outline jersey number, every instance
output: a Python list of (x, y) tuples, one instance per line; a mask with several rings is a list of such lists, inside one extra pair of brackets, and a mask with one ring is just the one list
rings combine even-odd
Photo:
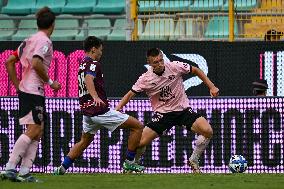
[(87, 94), (87, 91), (84, 83), (85, 77), (85, 75), (83, 71), (80, 75), (78, 75), (79, 90), (79, 97), (81, 97)]

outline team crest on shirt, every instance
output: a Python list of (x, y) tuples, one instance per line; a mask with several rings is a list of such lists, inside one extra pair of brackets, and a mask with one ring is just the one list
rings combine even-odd
[(42, 123), (43, 119), (43, 107), (41, 106), (36, 106), (35, 109), (37, 112), (37, 117)]
[(170, 80), (173, 80), (175, 77), (175, 75), (171, 75), (167, 78)]

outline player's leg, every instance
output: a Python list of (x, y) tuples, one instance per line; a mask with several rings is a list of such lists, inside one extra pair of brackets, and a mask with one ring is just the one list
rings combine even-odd
[(61, 175), (65, 174), (66, 170), (70, 167), (77, 158), (82, 155), (84, 151), (90, 144), (93, 141), (94, 137), (94, 136), (99, 129), (100, 127), (93, 122), (91, 117), (85, 116), (83, 116), (83, 130), (80, 141), (77, 143), (72, 147), (62, 163), (61, 166), (60, 166), (56, 168), (55, 169), (53, 173), (55, 175)]
[(150, 128), (146, 126), (143, 130), (141, 139), (139, 145), (139, 146), (136, 151), (135, 162), (139, 164), (141, 163), (141, 158), (144, 154), (146, 150), (146, 146), (152, 142), (155, 138), (159, 137), (159, 136), (155, 131)]
[(142, 123), (140, 122), (136, 119), (134, 117), (128, 116), (127, 120), (123, 123), (121, 124), (119, 128), (126, 128), (130, 129), (130, 134), (128, 140), (128, 146), (126, 155), (126, 159), (124, 163), (123, 164), (124, 171), (133, 171), (140, 172), (144, 170), (146, 168), (135, 163), (136, 149), (138, 148), (140, 140), (142, 135), (143, 127)]
[(189, 159), (189, 164), (192, 168), (194, 173), (199, 173), (201, 172), (199, 166), (198, 161), (201, 155), (202, 155), (210, 141), (211, 138), (213, 134), (213, 131), (210, 125), (207, 120), (203, 117), (200, 117), (196, 119), (191, 128), (191, 130), (199, 135), (196, 142), (196, 146), (195, 146), (192, 154), (190, 158)]
[[(41, 125), (43, 121), (44, 103), (44, 97), (20, 92), (19, 95), (19, 109), (20, 125), (27, 125), (27, 131), (20, 136), (16, 142), (14, 146), (8, 162), (6, 165), (5, 171), (1, 171), (1, 177), (5, 179), (9, 179), (15, 181), (16, 181), (16, 173), (15, 168), (17, 164), (18, 164), (20, 160), (25, 161), (26, 157), (32, 159), (31, 163), (30, 160), (24, 172), (29, 172), (29, 167), (31, 167), (37, 150), (37, 144), (36, 139), (41, 137), (43, 127)], [(31, 150), (35, 153), (31, 154), (27, 153), (27, 151), (31, 151)]]
[(38, 150), (38, 145), (40, 140), (42, 136), (43, 130), (43, 123), (40, 125), (36, 124), (28, 125), (27, 127), (27, 131), (24, 133), (28, 136), (33, 139), (30, 144), (26, 151), (25, 155), (22, 158), (19, 174), (17, 177), (16, 181), (21, 182), (40, 182), (39, 180), (34, 177), (30, 174), (30, 170), (32, 166), (36, 156), (36, 154)]
[(171, 113), (167, 113), (163, 114), (156, 112), (153, 116), (152, 121), (147, 124), (143, 130), (141, 139), (139, 145), (138, 150), (137, 148), (137, 153), (135, 157), (135, 161), (140, 163), (141, 161), (141, 156), (145, 153), (146, 149), (146, 146), (151, 143), (154, 139), (168, 132), (175, 124), (175, 119), (174, 119), (176, 115)]
[(72, 165), (75, 160), (76, 159), (83, 154), (84, 150), (88, 147), (93, 140), (94, 138), (94, 134), (87, 133), (83, 133), (81, 137), (81, 140), (72, 147), (62, 163), (61, 166), (55, 169), (54, 172), (55, 175), (61, 175), (65, 174), (66, 170)]

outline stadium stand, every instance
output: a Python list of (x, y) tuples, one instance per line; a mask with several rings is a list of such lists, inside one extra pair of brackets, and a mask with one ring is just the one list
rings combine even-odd
[[(26, 16), (20, 21), (17, 32), (12, 36), (12, 40), (17, 41), (21, 41), (28, 37), (29, 36), (35, 33), (37, 30), (36, 20), (34, 19), (34, 15), (29, 15), (27, 16)], [(28, 19), (25, 19), (26, 18)]]
[[(229, 34), (229, 18), (226, 16), (213, 16), (209, 21), (206, 29), (205, 36), (207, 38), (228, 38)], [(238, 34), (238, 30), (237, 23), (235, 20), (234, 27), (234, 34), (236, 35)]]
[(189, 9), (191, 10), (189, 11), (218, 11), (222, 9), (224, 2), (224, 0), (194, 0), (194, 2), (190, 5)]
[(88, 35), (93, 35), (98, 37), (102, 39), (102, 40), (106, 40), (107, 36), (110, 34), (111, 30), (111, 23), (109, 19), (85, 19), (84, 22), (83, 27), (85, 23), (86, 28), (83, 28), (75, 38), (77, 40), (81, 40), (85, 39)]
[(98, 0), (98, 4), (93, 8), (93, 13), (97, 13), (114, 14), (123, 14), (121, 13), (125, 12), (125, 1), (119, 0)]
[(60, 14), (62, 15), (58, 16), (55, 22), (55, 29), (51, 37), (52, 40), (56, 41), (67, 40), (71, 40), (75, 39), (75, 37), (79, 32), (78, 27), (79, 29), (79, 23), (78, 19), (75, 19), (71, 16), (73, 15), (64, 14)]
[(45, 6), (47, 6), (52, 9), (53, 12), (57, 14), (61, 13), (63, 7), (65, 6), (66, 2), (65, 0), (37, 0), (34, 8), (31, 9), (31, 12), (34, 13), (41, 8)]
[(257, 37), (263, 38), (267, 30), (268, 31), (270, 29), (274, 29), (278, 31), (284, 31), (284, 25), (283, 27), (284, 19), (283, 17), (271, 16), (253, 16), (250, 21), (249, 23), (245, 23), (244, 26), (244, 37), (248, 38)]
[(15, 24), (13, 20), (8, 17), (10, 16), (4, 15), (0, 15), (0, 17), (8, 18), (6, 19), (1, 19), (0, 21), (0, 25), (2, 30), (0, 30), (0, 40), (10, 40), (12, 35), (14, 34), (15, 30), (14, 31), (15, 27)]
[(175, 27), (174, 34), (172, 35), (170, 35), (169, 40), (181, 40), (185, 38), (192, 38), (193, 36), (193, 19), (188, 19), (182, 18), (178, 20)]
[(77, 14), (81, 13), (84, 14), (88, 14), (92, 12), (92, 10), (96, 4), (96, 0), (68, 0), (66, 4), (62, 9), (62, 13), (72, 13)]
[(157, 19), (153, 18), (148, 20), (145, 27), (145, 31), (140, 35), (139, 39), (142, 40), (169, 40), (169, 37), (173, 35), (174, 35), (174, 28), (175, 30), (174, 24), (174, 20), (170, 18), (163, 18)]
[(125, 19), (116, 19), (113, 28), (114, 26), (114, 28), (111, 33), (107, 36), (107, 40), (126, 40), (126, 33), (125, 29), (126, 21)]
[(36, 1), (37, 0), (9, 0), (7, 4), (7, 5), (2, 8), (2, 14), (22, 15), (32, 14), (31, 13), (31, 11), (34, 7), (35, 9)]
[(159, 11), (170, 12), (180, 12), (187, 11), (189, 10), (189, 6), (194, 2), (190, 0), (182, 1), (171, 1), (165, 0), (167, 1), (161, 1), (161, 3), (157, 6), (157, 10)]
[(156, 10), (159, 5), (159, 1), (157, 0), (152, 0), (148, 1), (138, 1), (139, 8), (138, 6), (139, 12), (151, 12)]
[[(259, 6), (257, 0), (246, 0), (248, 1), (240, 0), (235, 0), (234, 3), (234, 7), (236, 11), (251, 11), (253, 9), (257, 8)], [(228, 10), (229, 6), (229, 5), (228, 1), (226, 1), (223, 7), (224, 10)]]

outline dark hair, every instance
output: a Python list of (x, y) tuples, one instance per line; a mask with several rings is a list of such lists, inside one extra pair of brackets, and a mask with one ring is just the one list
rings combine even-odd
[(37, 21), (37, 25), (39, 29), (49, 29), (47, 28), (51, 27), (55, 20), (55, 15), (51, 10), (49, 7), (44, 7), (40, 9), (36, 14)]
[(149, 57), (150, 56), (155, 57), (159, 55), (161, 51), (159, 50), (161, 49), (156, 48), (152, 48), (148, 50), (146, 56)]
[(89, 52), (92, 48), (92, 47), (99, 48), (102, 44), (103, 46), (103, 44), (102, 40), (94, 36), (90, 36), (86, 38), (83, 43), (83, 47), (85, 52)]

